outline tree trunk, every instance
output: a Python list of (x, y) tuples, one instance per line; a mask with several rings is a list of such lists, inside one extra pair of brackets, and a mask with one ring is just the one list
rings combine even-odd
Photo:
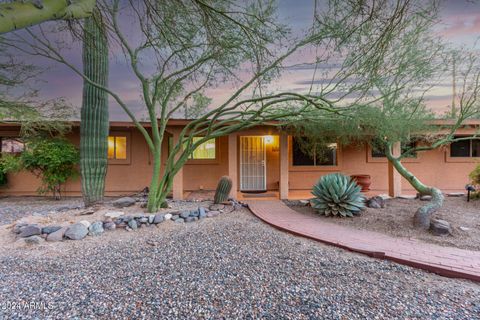
[[(95, 203), (103, 200), (105, 185), (105, 178), (107, 171), (108, 157), (107, 153), (108, 147), (109, 120), (108, 99), (107, 93), (103, 90), (99, 89), (84, 81), (83, 90), (83, 96), (81, 112), (81, 122), (80, 161), (82, 184), (82, 192), (85, 206), (89, 206)], [(83, 67), (85, 75), (93, 81), (103, 86), (108, 87), (108, 47), (105, 27), (99, 20), (94, 17), (90, 17), (85, 20), (83, 46)], [(99, 11), (94, 14), (99, 15)]]
[(431, 217), (438, 209), (442, 207), (443, 203), (444, 197), (441, 191), (437, 188), (428, 186), (424, 184), (419, 180), (410, 172), (405, 168), (399, 159), (394, 157), (387, 151), (387, 157), (388, 159), (399, 173), (417, 190), (419, 194), (424, 195), (430, 195), (433, 199), (417, 210), (414, 216), (414, 226), (421, 229), (429, 230)]
[(96, 0), (82, 0), (72, 3), (67, 0), (45, 0), (41, 1), (36, 1), (35, 4), (29, 2), (19, 1), (8, 3), (0, 3), (0, 34), (23, 28), (51, 20), (66, 19), (80, 19), (88, 17), (91, 15), (96, 3)]

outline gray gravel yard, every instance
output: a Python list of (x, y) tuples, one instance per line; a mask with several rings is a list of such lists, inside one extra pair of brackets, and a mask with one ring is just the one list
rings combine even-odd
[[(167, 223), (130, 232), (119, 230), (108, 232), (99, 237), (89, 237), (81, 241), (64, 241), (20, 249), (7, 248), (0, 251), (0, 319), (66, 319), (70, 318), (85, 319), (180, 319), (211, 318), (319, 319), (480, 319), (480, 285), (471, 282), (445, 278), (393, 263), (369, 258), (281, 232), (263, 223), (245, 210), (187, 224)], [(42, 303), (40, 308), (24, 308), (12, 310), (11, 306), (30, 302)]]

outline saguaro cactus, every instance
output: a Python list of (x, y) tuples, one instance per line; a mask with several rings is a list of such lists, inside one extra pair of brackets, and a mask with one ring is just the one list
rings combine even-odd
[[(81, 160), (80, 158), (82, 185), (82, 193), (86, 207), (103, 200), (108, 159), (107, 156), (109, 124), (108, 98), (106, 92), (92, 85), (88, 82), (84, 80), (83, 89), (83, 97), (81, 111), (81, 124), (80, 129), (81, 135), (80, 146)], [(83, 67), (85, 76), (104, 87), (108, 87), (108, 46), (105, 27), (102, 23), (100, 13), (96, 10), (93, 16), (85, 19), (83, 42)]]
[(232, 187), (232, 180), (227, 176), (222, 176), (218, 183), (215, 194), (214, 199), (214, 203), (216, 204), (221, 203), (227, 201)]

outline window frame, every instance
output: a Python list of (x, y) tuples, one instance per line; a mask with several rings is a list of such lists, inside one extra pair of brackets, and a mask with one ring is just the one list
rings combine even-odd
[(14, 134), (6, 135), (5, 133), (1, 133), (0, 136), (0, 154), (2, 153), (6, 153), (14, 155), (18, 155), (22, 153), (25, 148), (25, 142), (21, 142), (23, 145), (23, 150), (19, 152), (6, 152), (2, 150), (2, 144), (4, 139), (11, 139), (15, 140), (18, 138), (20, 141), (20, 137), (18, 134)]
[[(472, 140), (466, 140), (469, 141), (470, 149), (470, 156), (466, 157), (452, 157), (451, 154), (451, 145), (452, 143), (449, 144), (447, 148), (445, 148), (445, 161), (448, 162), (463, 163), (467, 163), (478, 162), (480, 159), (480, 157), (475, 157), (471, 156), (472, 154)], [(472, 134), (465, 134), (461, 135), (455, 135), (455, 138), (459, 138), (472, 136)]]
[[(108, 159), (108, 165), (130, 165), (131, 163), (131, 132), (127, 131), (110, 131), (108, 135), (108, 137), (126, 137), (126, 159)], [(108, 149), (108, 139), (107, 141), (107, 151)]]
[[(220, 161), (219, 157), (220, 153), (220, 147), (219, 138), (212, 138), (210, 139), (215, 139), (215, 158), (213, 159), (196, 159), (188, 158), (186, 162), (187, 165), (195, 165), (214, 164), (218, 164)], [(199, 137), (201, 136), (197, 136), (195, 137)]]
[[(388, 163), (388, 159), (385, 157), (373, 157), (372, 155), (373, 149), (369, 143), (366, 143), (366, 155), (367, 163)], [(422, 155), (421, 157), (421, 152), (417, 152), (415, 157), (410, 157), (402, 158), (401, 162), (408, 163), (417, 163), (421, 161)], [(415, 142), (416, 144), (419, 142)]]
[(289, 167), (289, 171), (295, 172), (296, 171), (300, 172), (303, 171), (337, 171), (341, 169), (343, 162), (342, 145), (337, 141), (331, 143), (337, 143), (336, 156), (336, 165), (307, 165), (305, 166), (293, 165), (293, 137), (289, 135), (288, 140), (288, 147)]

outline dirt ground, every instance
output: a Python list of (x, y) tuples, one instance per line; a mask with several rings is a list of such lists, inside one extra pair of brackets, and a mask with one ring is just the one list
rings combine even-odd
[(425, 201), (409, 199), (391, 199), (387, 200), (386, 208), (380, 209), (375, 209), (369, 208), (359, 216), (352, 218), (328, 217), (317, 214), (311, 207), (297, 206), (292, 206), (292, 209), (305, 214), (315, 215), (330, 222), (339, 224), (359, 229), (364, 229), (382, 233), (397, 237), (403, 237), (412, 238), (444, 246), (450, 246), (465, 249), (480, 251), (480, 200), (467, 202), (466, 197), (446, 197), (443, 208), (434, 215), (434, 218), (442, 219), (448, 221), (452, 225), (453, 233), (451, 236), (436, 236), (426, 231), (414, 229), (412, 219), (415, 212), (419, 207), (425, 204)]

